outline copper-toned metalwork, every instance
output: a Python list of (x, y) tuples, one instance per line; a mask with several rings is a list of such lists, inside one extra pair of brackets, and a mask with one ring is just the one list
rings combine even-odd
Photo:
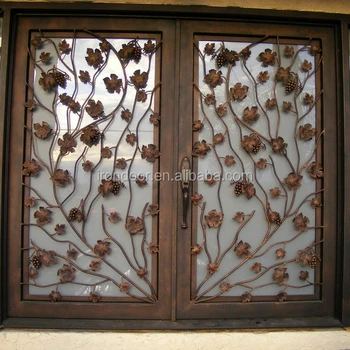
[[(322, 241), (322, 233), (314, 233), (324, 227), (317, 225), (315, 210), (321, 210), (323, 167), (318, 161), (317, 152), (321, 151), (321, 137), (323, 133), (316, 121), (316, 105), (322, 96), (322, 91), (316, 91), (315, 78), (323, 62), (321, 49), (312, 39), (293, 45), (282, 44), (283, 39), (278, 37), (265, 37), (255, 43), (221, 41), (209, 42), (200, 41), (193, 43), (198, 54), (199, 82), (194, 84), (194, 92), (199, 100), (199, 112), (194, 116), (193, 127), (194, 134), (193, 155), (198, 158), (198, 170), (211, 172), (202, 182), (211, 186), (204, 187), (199, 180), (191, 201), (196, 211), (198, 207), (197, 242), (190, 251), (197, 274), (193, 288), (192, 303), (204, 303), (225, 295), (235, 296), (245, 303), (254, 302), (255, 291), (259, 290), (258, 296), (275, 296), (279, 302), (287, 302), (291, 295), (296, 296), (301, 289), (309, 290), (305, 294), (313, 294), (315, 286), (319, 285), (313, 269), (321, 262), (321, 257), (315, 253)], [(240, 176), (231, 180), (232, 190), (227, 183), (228, 166), (236, 169)], [(297, 270), (297, 263), (310, 270)], [(216, 170), (217, 182), (211, 180)], [(252, 173), (248, 179), (247, 169), (251, 169)], [(209, 204), (211, 211), (205, 211)]]
[[(24, 242), (24, 251), (28, 251), (29, 270), (23, 284), (29, 287), (29, 294), (45, 294), (53, 303), (62, 300), (69, 301), (71, 296), (79, 295), (94, 303), (115, 297), (123, 297), (125, 301), (136, 300), (154, 304), (157, 300), (157, 281), (152, 276), (151, 263), (159, 251), (154, 225), (156, 221), (150, 218), (157, 216), (160, 210), (157, 204), (152, 204), (152, 186), (147, 188), (148, 180), (142, 175), (132, 180), (132, 174), (142, 162), (147, 169), (152, 169), (147, 163), (155, 163), (160, 156), (157, 144), (157, 136), (147, 137), (159, 125), (160, 117), (154, 102), (155, 95), (160, 85), (155, 79), (155, 56), (160, 46), (152, 39), (103, 38), (96, 34), (87, 32), (78, 37), (75, 32), (60, 41), (41, 32), (33, 37), (28, 51), (35, 78), (28, 82), (28, 93), (30, 97), (24, 104), (32, 121), (32, 128), (26, 126), (31, 142), (31, 155), (23, 164), (24, 185), (26, 190), (25, 204), (29, 218), (22, 225), (28, 228), (28, 242)], [(147, 195), (140, 196), (133, 192), (143, 186)], [(29, 181), (35, 177), (41, 181)]]

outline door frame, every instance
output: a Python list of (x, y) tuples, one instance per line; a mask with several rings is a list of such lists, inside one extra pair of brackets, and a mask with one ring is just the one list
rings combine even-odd
[[(9, 179), (7, 165), (9, 161), (8, 153), (10, 128), (10, 115), (9, 110), (11, 98), (10, 88), (13, 84), (12, 75), (13, 65), (15, 28), (19, 18), (32, 15), (49, 16), (66, 15), (73, 16), (126, 18), (135, 17), (141, 18), (178, 19), (175, 34), (175, 41), (180, 39), (180, 19), (216, 20), (223, 21), (238, 21), (247, 20), (258, 23), (270, 23), (314, 25), (320, 25), (333, 28), (336, 51), (343, 53), (337, 58), (335, 79), (339, 90), (336, 97), (337, 119), (334, 123), (337, 127), (338, 138), (337, 149), (338, 158), (337, 177), (338, 196), (337, 201), (337, 270), (335, 291), (336, 305), (334, 317), (262, 318), (229, 319), (176, 320), (176, 304), (172, 302), (172, 321), (162, 320), (101, 320), (97, 322), (92, 319), (46, 319), (35, 317), (22, 318), (8, 316), (6, 288), (0, 288), (1, 307), (0, 312), (1, 324), (5, 327), (84, 329), (205, 329), (291, 327), (318, 327), (350, 325), (350, 216), (345, 214), (350, 209), (350, 179), (345, 176), (350, 168), (350, 159), (347, 155), (350, 151), (350, 142), (345, 136), (350, 134), (350, 122), (345, 116), (350, 115), (349, 96), (348, 32), (349, 28), (349, 16), (306, 12), (246, 10), (247, 9), (192, 6), (126, 5), (98, 4), (84, 4), (84, 11), (81, 10), (81, 4), (10, 3), (0, 3), (3, 14), (3, 31), (0, 94), (0, 133), (3, 137), (0, 146), (1, 186), (0, 190), (1, 204), (1, 257), (0, 284), (6, 287), (8, 278), (7, 267), (7, 230), (8, 226), (7, 217), (8, 212), (7, 203), (10, 194), (7, 186)], [(174, 54), (176, 78), (173, 85), (180, 86), (181, 82), (179, 74), (179, 60), (181, 56), (181, 49), (178, 45)], [(173, 130), (176, 135), (182, 111), (176, 107)], [(171, 274), (173, 282), (169, 290), (176, 297), (176, 287), (175, 282), (176, 268), (173, 264)], [(173, 233), (179, 218), (175, 216), (172, 225)], [(171, 238), (173, 246), (177, 244), (177, 236)], [(173, 250), (171, 257), (173, 261), (177, 258)], [(178, 190), (174, 183), (173, 194)], [(177, 91), (175, 93), (173, 99), (177, 99)]]

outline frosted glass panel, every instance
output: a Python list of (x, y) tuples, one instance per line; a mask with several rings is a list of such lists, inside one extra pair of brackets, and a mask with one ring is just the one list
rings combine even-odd
[(193, 154), (198, 165), (198, 179), (192, 201), (195, 212), (194, 226), (197, 232), (193, 242), (192, 252), (196, 261), (196, 284), (194, 298), (196, 302), (211, 300), (220, 295), (241, 297), (242, 302), (248, 302), (259, 296), (276, 296), (280, 302), (296, 295), (313, 295), (318, 281), (315, 273), (319, 268), (320, 257), (316, 253), (321, 228), (316, 218), (320, 211), (322, 167), (317, 161), (317, 143), (322, 133), (316, 126), (316, 107), (321, 95), (316, 86), (317, 73), (322, 59), (318, 45), (308, 42), (297, 45), (264, 42), (256, 43), (251, 42), (203, 41), (196, 44), (198, 56), (198, 78), (194, 89), (196, 105), (193, 125), (195, 142), (193, 146)]
[(72, 296), (78, 296), (94, 302), (112, 297), (132, 297), (149, 302), (156, 301), (156, 276), (151, 264), (157, 260), (157, 184), (152, 181), (160, 153), (158, 149), (158, 104), (159, 70), (157, 57), (160, 52), (155, 38), (102, 38), (98, 36), (55, 38), (34, 35), (31, 44), (31, 58), (34, 80), (29, 86), (29, 98), (25, 105), (31, 118), (31, 125), (27, 128), (31, 138), (31, 150), (23, 169), (23, 174), (26, 178), (26, 193), (25, 204), (28, 208), (29, 276), (29, 295), (47, 295), (52, 301), (67, 300)]

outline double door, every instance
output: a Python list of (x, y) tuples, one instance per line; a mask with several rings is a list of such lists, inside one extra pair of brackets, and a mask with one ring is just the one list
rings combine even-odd
[(335, 310), (336, 228), (336, 167), (335, 52), (331, 28), (239, 22), (109, 18), (102, 19), (24, 16), (18, 21), (14, 45), (9, 156), (9, 195), (8, 314), (13, 317), (131, 320), (243, 319), (332, 316)]

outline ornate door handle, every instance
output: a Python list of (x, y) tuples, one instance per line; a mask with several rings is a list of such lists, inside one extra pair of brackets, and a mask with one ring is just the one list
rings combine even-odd
[(188, 158), (184, 157), (181, 163), (181, 189), (183, 197), (183, 214), (181, 227), (184, 229), (188, 227), (187, 222), (187, 216), (188, 208), (190, 193), (190, 162)]

